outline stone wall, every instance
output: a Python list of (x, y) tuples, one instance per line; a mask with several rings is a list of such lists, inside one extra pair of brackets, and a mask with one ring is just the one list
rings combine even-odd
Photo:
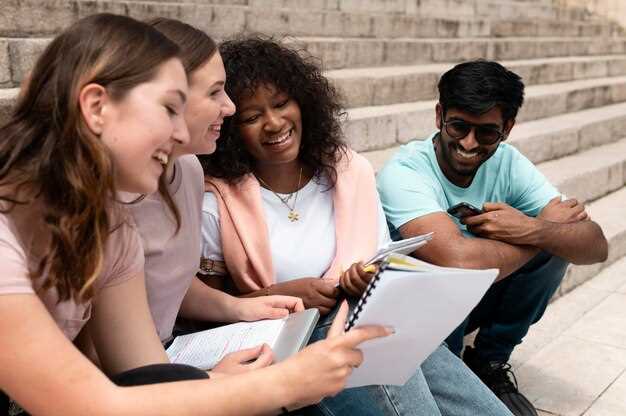
[(584, 9), (591, 14), (595, 14), (599, 16), (606, 17), (619, 23), (624, 27), (626, 27), (626, 0), (554, 0), (555, 3), (562, 7), (572, 7)]

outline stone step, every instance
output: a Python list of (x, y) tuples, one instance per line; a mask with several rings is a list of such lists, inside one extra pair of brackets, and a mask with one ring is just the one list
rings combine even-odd
[(293, 40), (296, 45), (309, 51), (313, 56), (318, 57), (326, 69), (358, 68), (382, 66), (411, 65), (426, 63), (456, 62), (480, 58), (502, 61), (572, 56), (589, 56), (622, 54), (626, 52), (626, 43), (624, 38), (562, 37), (531, 37), (442, 39), (377, 39), (321, 37), (301, 37)]
[(514, 19), (523, 16), (533, 18), (549, 19), (562, 18), (580, 20), (587, 20), (592, 16), (583, 9), (573, 8), (554, 7), (551, 2), (533, 1), (487, 0), (336, 0), (248, 0), (248, 4), (254, 7), (293, 8), (315, 10), (338, 10), (354, 12), (369, 12), (417, 15), (432, 17), (448, 17), (453, 10), (455, 16), (471, 18), (486, 17), (496, 20), (506, 18)]
[[(514, 19), (523, 16), (535, 19), (562, 19), (588, 21), (594, 17), (587, 11), (581, 8), (567, 7), (555, 7), (550, 0), (403, 0), (149, 0), (150, 2), (159, 3), (212, 5), (242, 5), (265, 9), (284, 9), (297, 10), (304, 9), (312, 11), (319, 10), (326, 10), (352, 12), (418, 15), (428, 17), (449, 17), (450, 10), (454, 10), (454, 15), (468, 18), (487, 17), (496, 20), (506, 18)], [(108, 0), (112, 2), (126, 2), (130, 0)]]
[[(567, 114), (524, 123), (520, 123), (515, 126), (507, 142), (519, 150), (535, 164), (560, 158), (588, 150), (594, 147), (612, 143), (624, 136), (626, 129), (626, 102), (593, 109), (583, 110)], [(362, 153), (372, 164), (375, 171), (379, 171), (387, 160), (398, 150), (399, 146), (397, 145), (381, 150), (367, 151)], [(431, 130), (434, 131), (434, 119)]]
[(159, 16), (176, 18), (193, 24), (218, 38), (231, 36), (238, 33), (259, 32), (275, 35), (394, 38), (549, 36), (608, 36), (619, 33), (616, 26), (609, 23), (544, 20), (518, 17), (493, 21), (478, 17), (468, 19), (452, 16), (436, 18), (412, 15), (381, 13), (359, 13), (339, 11), (295, 9), (280, 9), (208, 4), (154, 2), (150, 0), (129, 0), (125, 2), (106, 0), (23, 0), (5, 0), (4, 13), (0, 17), (0, 36), (15, 37), (52, 36), (79, 18), (98, 12), (112, 12), (143, 19)]
[[(438, 97), (437, 86), (440, 75), (452, 67), (453, 63), (405, 66), (383, 67), (331, 70), (325, 73), (341, 91), (348, 108), (368, 106), (393, 104), (432, 99)], [(626, 55), (566, 57), (512, 61), (502, 61), (501, 63), (522, 77), (526, 85), (545, 84), (591, 78), (626, 75)]]
[(622, 138), (617, 142), (603, 145), (568, 156), (539, 164), (538, 168), (548, 179), (552, 183), (556, 185), (561, 192), (569, 197), (573, 197), (584, 203), (596, 200), (614, 191), (621, 189), (626, 183), (626, 138)]
[(19, 88), (5, 89), (0, 88), (0, 126), (7, 122), (16, 99), (19, 92)]
[[(582, 38), (517, 38), (483, 39), (478, 38), (464, 39), (431, 39), (383, 40), (348, 38), (294, 38), (295, 46), (303, 46), (314, 56), (320, 59), (326, 69), (345, 67), (392, 65), (403, 65), (412, 63), (437, 62), (450, 62), (478, 58), (484, 58), (498, 60), (542, 58), (561, 56), (618, 55), (626, 53), (626, 38)], [(0, 38), (0, 87), (17, 86), (25, 74), (31, 69), (34, 62), (50, 40), (46, 38)]]
[(611, 193), (600, 199), (591, 203), (587, 206), (587, 210), (591, 218), (601, 226), (609, 243), (609, 255), (607, 261), (597, 264), (585, 266), (574, 266), (570, 267), (559, 289), (559, 295), (569, 292), (576, 287), (594, 277), (602, 270), (626, 255), (626, 217), (624, 214), (624, 207), (626, 207), (626, 188), (621, 188), (615, 192)]
[[(345, 124), (345, 132), (347, 140), (356, 151), (364, 151), (382, 149), (411, 140), (416, 137), (425, 137), (433, 131), (436, 100), (390, 105), (354, 108), (348, 110), (348, 118)], [(626, 101), (626, 77), (613, 77), (531, 86), (527, 88), (525, 102), (517, 117), (518, 122), (537, 120), (549, 117), (590, 108), (595, 108)]]
[(612, 143), (625, 135), (626, 129), (626, 102), (612, 105), (578, 111), (556, 116), (518, 124), (512, 131), (507, 141), (519, 150), (534, 163), (539, 163), (560, 158), (606, 144)]

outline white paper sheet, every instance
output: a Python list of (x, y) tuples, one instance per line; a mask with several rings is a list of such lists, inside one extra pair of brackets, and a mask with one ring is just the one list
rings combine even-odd
[(356, 325), (377, 324), (394, 327), (396, 333), (388, 337), (363, 343), (360, 348), (364, 353), (364, 361), (359, 368), (355, 368), (347, 383), (347, 387), (356, 387), (375, 384), (404, 385), (415, 372), (419, 366), (465, 318), (479, 301), (498, 275), (498, 270), (443, 270), (420, 272), (389, 270), (384, 271), (359, 315)]
[(167, 351), (170, 362), (190, 365), (207, 370), (213, 368), (226, 354), (248, 348), (252, 348), (264, 343), (273, 347), (287, 318), (274, 320), (266, 320), (254, 322), (241, 322), (191, 334), (177, 337)]

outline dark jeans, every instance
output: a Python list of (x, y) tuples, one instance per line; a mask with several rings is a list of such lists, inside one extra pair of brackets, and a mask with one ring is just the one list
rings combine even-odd
[[(190, 366), (177, 364), (154, 364), (126, 371), (112, 377), (111, 380), (116, 384), (120, 386), (135, 386), (178, 381), (202, 379), (209, 378), (206, 372)], [(7, 396), (0, 391), (0, 415), (8, 415), (9, 401)], [(22, 415), (27, 415), (26, 411), (19, 414)]]
[(485, 361), (507, 362), (515, 346), (521, 343), (530, 326), (540, 320), (550, 300), (564, 277), (568, 264), (565, 260), (545, 252), (541, 252), (518, 270), (504, 279), (492, 285), (483, 298), (466, 319), (446, 340), (451, 351), (460, 357), (463, 346), (463, 336), (479, 328), (474, 344), (478, 355)]

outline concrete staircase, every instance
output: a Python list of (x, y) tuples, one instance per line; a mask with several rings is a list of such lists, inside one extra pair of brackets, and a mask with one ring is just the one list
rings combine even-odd
[(495, 59), (522, 75), (527, 86), (526, 100), (509, 141), (530, 158), (566, 194), (587, 202), (591, 217), (601, 224), (610, 242), (610, 257), (605, 264), (570, 268), (559, 294), (569, 291), (626, 254), (626, 35), (620, 26), (590, 15), (584, 10), (558, 8), (549, 0), (141, 0), (3, 0), (0, 16), (0, 122), (5, 120), (19, 91), (18, 87), (49, 40), (64, 27), (81, 17), (98, 12), (120, 13), (141, 19), (164, 16), (181, 19), (197, 26), (219, 40), (241, 32), (262, 32), (286, 37), (288, 41), (318, 57), (327, 74), (344, 94), (348, 117), (345, 124), (347, 138), (352, 147), (369, 158), (377, 170), (403, 143), (433, 132), (437, 80), (440, 74), (462, 60), (477, 58)]

